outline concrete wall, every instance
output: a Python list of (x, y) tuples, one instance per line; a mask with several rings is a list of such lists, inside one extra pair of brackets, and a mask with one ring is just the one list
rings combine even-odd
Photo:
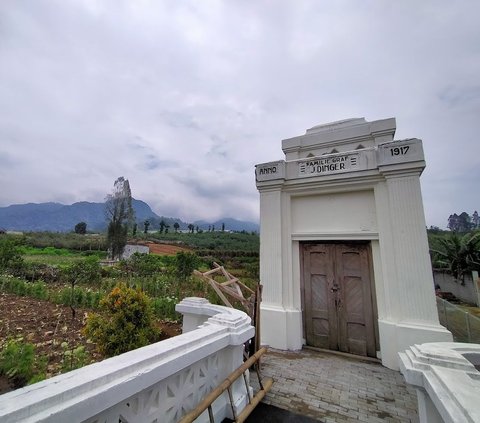
[(319, 195), (292, 197), (292, 233), (320, 232), (357, 231), (368, 231), (377, 232), (376, 214), (373, 189), (368, 191), (358, 191)]
[(466, 274), (463, 280), (463, 285), (462, 281), (458, 281), (450, 274), (444, 270), (434, 270), (433, 275), (435, 284), (440, 286), (440, 290), (446, 292), (450, 292), (461, 301), (479, 306), (480, 304), (478, 290), (476, 286), (478, 277), (474, 280), (474, 276), (472, 273)]

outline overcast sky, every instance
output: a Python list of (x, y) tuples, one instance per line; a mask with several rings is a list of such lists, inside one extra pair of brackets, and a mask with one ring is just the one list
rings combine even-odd
[(129, 179), (133, 197), (146, 201), (159, 215), (179, 217), (187, 221), (228, 217), (258, 221), (259, 204), (254, 175), (254, 164), (283, 158), (280, 140), (305, 133), (307, 127), (352, 117), (365, 117), (368, 121), (392, 117), (397, 119), (396, 139), (417, 137), (423, 140), (427, 167), (421, 178), (427, 223), (445, 228), (449, 213), (480, 210), (480, 144), (478, 132), (480, 120), (480, 1), (297, 1), (191, 1), (0, 0), (0, 207), (18, 203), (54, 201), (69, 204), (78, 201), (103, 201), (119, 175)]

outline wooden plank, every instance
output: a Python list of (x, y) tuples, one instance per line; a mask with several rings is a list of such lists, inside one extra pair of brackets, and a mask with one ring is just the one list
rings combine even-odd
[(230, 285), (238, 283), (238, 279), (231, 279), (233, 280), (228, 280), (224, 282), (221, 282), (222, 285), (227, 286), (225, 285)]
[(248, 291), (252, 294), (255, 294), (255, 291), (250, 288), (244, 284), (243, 284), (239, 279), (237, 283)]
[(218, 273), (218, 269), (213, 269), (211, 270), (210, 270), (204, 273), (200, 273), (205, 276), (206, 276), (216, 273)]
[(217, 287), (215, 282), (210, 280), (209, 282), (212, 287), (222, 300), (226, 305), (232, 308), (234, 308), (230, 302), (228, 300), (223, 294), (219, 288)]

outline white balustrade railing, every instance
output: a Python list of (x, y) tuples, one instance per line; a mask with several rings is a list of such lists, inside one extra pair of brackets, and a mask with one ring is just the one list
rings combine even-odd
[(400, 369), (407, 382), (415, 387), (417, 393), (419, 417), (420, 423), (480, 423), (480, 345), (464, 343), (428, 343), (420, 345), (414, 345), (400, 355)]
[[(234, 309), (210, 304), (207, 300), (199, 298), (186, 298), (176, 306), (177, 311), (184, 315), (184, 334), (73, 371), (0, 396), (0, 422), (63, 422), (114, 423), (175, 422), (192, 409), (215, 387), (243, 363), (243, 344), (255, 334), (250, 319), (245, 313)], [(234, 406), (238, 414), (249, 402), (244, 381), (240, 378), (232, 387)], [(221, 421), (227, 417), (232, 418), (231, 407), (227, 392), (212, 404), (215, 421)], [(197, 421), (209, 421), (206, 412)]]

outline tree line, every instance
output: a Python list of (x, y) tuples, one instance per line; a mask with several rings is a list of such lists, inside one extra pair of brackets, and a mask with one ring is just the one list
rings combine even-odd
[(470, 217), (469, 213), (463, 212), (458, 215), (456, 213), (449, 215), (448, 222), (447, 226), (451, 231), (463, 233), (480, 228), (480, 220), (478, 212), (474, 210), (474, 212)]

